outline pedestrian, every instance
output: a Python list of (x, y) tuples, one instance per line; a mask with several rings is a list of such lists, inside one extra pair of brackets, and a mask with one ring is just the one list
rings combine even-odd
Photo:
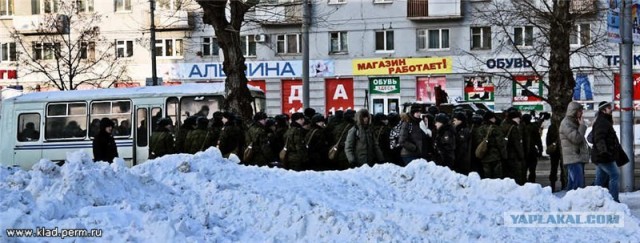
[(176, 153), (175, 142), (173, 134), (171, 132), (172, 122), (170, 118), (160, 118), (157, 122), (156, 129), (152, 134), (150, 140), (149, 148), (150, 152), (149, 158), (152, 159), (164, 156), (164, 155)]
[(561, 145), (559, 135), (559, 129), (557, 123), (552, 121), (547, 130), (546, 141), (546, 145), (547, 147), (546, 152), (549, 156), (551, 165), (549, 178), (551, 187), (553, 192), (558, 191), (555, 186), (556, 182), (558, 179), (558, 167), (560, 170), (560, 181), (561, 185), (560, 190), (566, 189), (567, 182), (567, 178), (561, 151)]
[(435, 142), (438, 158), (437, 163), (442, 166), (445, 166), (454, 171), (454, 165), (456, 158), (456, 153), (455, 155), (456, 147), (456, 133), (454, 129), (450, 124), (450, 120), (447, 114), (443, 113), (436, 114), (435, 121), (436, 131)]
[(94, 138), (92, 146), (94, 161), (104, 161), (112, 164), (114, 158), (118, 157), (117, 144), (116, 146), (115, 140), (112, 133), (115, 125), (110, 119), (105, 117), (100, 120), (99, 128), (99, 132)]
[(306, 139), (308, 147), (309, 157), (308, 165), (306, 169), (318, 171), (326, 170), (330, 169), (328, 163), (328, 150), (329, 148), (327, 136), (325, 128), (325, 117), (321, 114), (315, 114), (311, 119), (311, 127), (307, 134)]
[(213, 146), (214, 146), (214, 138), (211, 131), (208, 127), (209, 121), (206, 117), (198, 117), (196, 120), (196, 128), (188, 133), (185, 139), (184, 148), (184, 153), (194, 154), (198, 152), (203, 151)]
[(536, 169), (538, 161), (538, 157), (542, 157), (542, 150), (543, 152), (540, 130), (540, 126), (538, 122), (532, 120), (532, 116), (529, 114), (522, 114), (522, 124), (524, 128), (525, 137), (526, 139), (523, 144), (525, 153), (525, 162), (526, 168), (528, 172), (527, 182), (535, 183), (536, 179)]
[(435, 123), (435, 117), (429, 113), (425, 114), (421, 114), (421, 119), (419, 123), (420, 130), (422, 133), (422, 140), (421, 157), (427, 161), (431, 161), (438, 162), (438, 155), (435, 143), (436, 128)]
[(468, 175), (471, 170), (471, 163), (472, 159), (471, 148), (471, 128), (466, 126), (468, 120), (465, 113), (460, 112), (456, 112), (453, 116), (452, 123), (454, 127), (455, 131), (455, 157), (454, 170), (461, 174)]
[(383, 113), (378, 113), (373, 116), (372, 125), (373, 133), (378, 145), (383, 154), (383, 158), (381, 162), (391, 162), (393, 159), (392, 151), (389, 145), (390, 143), (389, 137), (391, 129), (388, 125), (389, 123), (387, 115)]
[[(474, 143), (479, 144), (486, 140), (487, 148), (483, 156), (478, 158), (482, 165), (483, 174), (484, 178), (491, 178), (495, 179), (503, 177), (502, 161), (506, 158), (506, 150), (504, 136), (500, 127), (496, 124), (498, 120), (494, 112), (490, 111), (485, 111), (483, 118), (484, 122), (476, 131), (473, 135)], [(476, 148), (472, 149), (475, 153)]]
[(356, 125), (351, 128), (348, 132), (345, 144), (345, 152), (351, 167), (359, 167), (365, 164), (367, 164), (371, 166), (382, 161), (384, 157), (378, 145), (378, 143), (370, 126), (371, 116), (367, 109), (361, 109), (355, 114)]
[(265, 166), (269, 163), (275, 161), (275, 154), (271, 147), (271, 142), (269, 139), (273, 137), (269, 135), (269, 129), (266, 125), (267, 121), (267, 114), (263, 112), (257, 112), (253, 117), (253, 123), (248, 130), (246, 140), (247, 146), (251, 146), (251, 154), (250, 158), (243, 158), (245, 164), (250, 165)]
[(522, 185), (526, 182), (526, 167), (524, 159), (523, 135), (520, 127), (521, 117), (520, 111), (516, 107), (511, 107), (506, 111), (507, 117), (501, 125), (502, 131), (505, 135), (504, 139), (506, 143), (507, 158), (503, 162), (502, 166), (504, 176), (515, 180), (517, 184)]
[[(335, 158), (330, 159), (333, 167), (338, 170), (344, 170), (350, 168), (350, 165), (348, 159), (344, 150), (347, 133), (354, 125), (353, 117), (355, 114), (352, 110), (348, 110), (343, 113), (341, 112), (336, 112), (335, 117), (332, 122), (332, 128), (327, 128), (329, 133), (328, 134), (331, 138), (329, 145), (330, 149), (337, 145), (337, 149)], [(343, 114), (341, 118), (340, 114)]]
[(559, 132), (559, 137), (562, 145), (561, 150), (563, 159), (568, 172), (568, 183), (567, 190), (573, 190), (585, 187), (584, 170), (584, 166), (589, 160), (589, 150), (587, 142), (585, 138), (587, 126), (584, 123), (583, 116), (583, 109), (582, 105), (574, 101), (569, 103), (565, 116), (560, 125)]
[(629, 159), (621, 147), (613, 126), (612, 112), (613, 108), (611, 102), (603, 101), (599, 103), (597, 117), (593, 125), (592, 133), (593, 147), (591, 156), (592, 162), (596, 164), (596, 175), (595, 184), (602, 187), (605, 183), (605, 179), (608, 175), (608, 186), (610, 194), (616, 202), (619, 202), (619, 195), (618, 182), (620, 173), (618, 167), (627, 163)]
[(242, 148), (244, 140), (244, 135), (242, 130), (238, 124), (235, 114), (231, 112), (227, 111), (222, 114), (223, 118), (222, 119), (223, 125), (218, 142), (218, 147), (220, 151), (224, 158), (229, 158), (230, 154), (234, 154), (238, 156), (243, 156), (239, 153), (242, 152)]
[(402, 161), (404, 166), (414, 160), (422, 158), (423, 144), (423, 137), (425, 136), (423, 132), (420, 128), (421, 117), (421, 113), (420, 106), (412, 105), (408, 114), (403, 114), (402, 119), (402, 125), (399, 140), (398, 142), (402, 148), (401, 153)]
[(185, 145), (185, 141), (187, 137), (188, 134), (196, 128), (197, 117), (193, 116), (190, 116), (185, 119), (183, 123), (179, 128), (176, 133), (175, 143), (176, 151), (179, 153), (187, 153), (187, 151)]
[(307, 148), (305, 137), (305, 132), (303, 126), (305, 119), (304, 113), (296, 112), (291, 115), (291, 122), (290, 127), (285, 134), (285, 148), (287, 151), (287, 157), (285, 163), (285, 168), (296, 171), (302, 171), (305, 166), (307, 166), (308, 153)]

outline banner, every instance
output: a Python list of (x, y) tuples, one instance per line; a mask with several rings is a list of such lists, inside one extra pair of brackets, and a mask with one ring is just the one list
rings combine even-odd
[(281, 98), (282, 102), (282, 113), (290, 115), (296, 112), (303, 112), (302, 95), (302, 80), (282, 80), (282, 90), (281, 94), (282, 94)]
[[(636, 101), (640, 101), (640, 73), (635, 73), (632, 75), (633, 79), (633, 100)], [(620, 100), (620, 74), (618, 73), (614, 73), (614, 100)]]
[[(162, 77), (165, 80), (175, 80), (179, 81), (188, 80), (210, 80), (215, 79), (219, 80), (227, 78), (223, 70), (223, 64), (220, 62), (211, 63), (186, 63), (158, 64), (158, 77)], [(249, 61), (245, 62), (247, 68), (245, 72), (248, 79), (281, 78), (291, 78), (302, 77), (302, 60), (291, 60), (289, 61)], [(334, 60), (310, 60), (309, 77), (322, 77), (334, 75)]]
[(436, 96), (435, 87), (439, 85), (442, 90), (446, 90), (446, 77), (442, 76), (437, 77), (418, 77), (416, 85), (416, 101), (432, 103), (436, 104)]
[[(621, 33), (620, 29), (621, 25), (621, 21), (623, 21), (621, 9), (624, 5), (623, 0), (608, 0), (607, 21), (607, 33), (609, 42), (617, 43), (621, 43)], [(637, 19), (640, 19), (640, 0), (632, 0), (631, 6), (632, 28), (632, 38), (635, 46), (636, 45), (640, 44), (640, 26)]]
[(353, 71), (353, 75), (378, 75), (401, 74), (446, 74), (452, 72), (452, 57), (435, 57), (433, 58), (406, 58), (384, 59), (355, 59), (352, 61)]
[[(513, 81), (512, 88), (513, 92), (512, 105), (522, 110), (543, 110), (542, 100), (541, 98), (543, 94), (543, 84), (539, 77), (532, 75), (518, 75), (513, 77)], [(526, 87), (525, 90), (522, 86)]]
[(335, 111), (340, 110), (354, 109), (353, 84), (353, 79), (349, 78), (345, 78), (341, 79), (325, 79), (325, 105), (327, 114), (333, 114)]
[(264, 92), (266, 95), (266, 81), (264, 80), (249, 80), (248, 83), (248, 85), (258, 88)]
[(369, 90), (371, 94), (383, 94), (400, 93), (400, 77), (369, 77)]
[(464, 77), (465, 84), (464, 91), (464, 101), (475, 102), (494, 102), (495, 89), (494, 85), (491, 80), (491, 77), (487, 76), (478, 76), (476, 77)]

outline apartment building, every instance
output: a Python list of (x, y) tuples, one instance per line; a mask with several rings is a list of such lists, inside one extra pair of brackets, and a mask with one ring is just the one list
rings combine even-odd
[[(342, 109), (368, 108), (373, 112), (400, 112), (404, 102), (436, 102), (436, 86), (447, 92), (449, 102), (480, 102), (498, 110), (515, 105), (523, 109), (549, 110), (548, 105), (528, 92), (546, 93), (542, 83), (546, 78), (533, 75), (533, 69), (544, 70), (549, 65), (539, 60), (529, 60), (506, 46), (515, 45), (532, 49), (538, 43), (535, 26), (514, 24), (506, 29), (512, 38), (497, 34), (500, 30), (496, 25), (477, 18), (475, 12), (489, 7), (495, 1), (485, 0), (311, 0), (312, 18), (310, 34), (310, 105), (323, 114)], [(267, 97), (267, 110), (269, 114), (290, 113), (302, 109), (302, 4), (291, 0), (268, 0), (246, 15), (248, 20), (241, 30), (247, 62), (247, 75), (251, 84), (264, 90)], [(201, 23), (202, 10), (191, 0), (157, 0), (155, 15), (156, 34), (157, 74), (166, 85), (190, 82), (223, 82), (225, 77), (222, 68), (223, 55), (217, 44), (212, 27)], [(150, 5), (147, 0), (77, 0), (84, 12), (98, 12), (102, 16), (99, 28), (107, 43), (114, 43), (116, 56), (127, 61), (127, 73), (131, 80), (115, 86), (146, 85), (151, 73), (151, 61), (149, 47)], [(25, 76), (16, 61), (19, 56), (8, 29), (17, 29), (20, 34), (34, 36), (32, 28), (44, 15), (56, 13), (56, 0), (0, 0), (0, 57), (0, 86), (19, 84), (32, 91), (42, 78), (30, 75)], [(617, 68), (617, 45), (611, 44), (595, 57), (575, 57), (578, 100), (611, 100), (616, 92), (612, 85)], [(572, 48), (579, 48), (606, 27), (606, 14), (589, 16), (577, 22), (575, 34), (572, 38)], [(582, 1), (595, 8), (607, 2)], [(524, 84), (531, 91), (524, 91), (512, 82)], [(95, 51), (100, 52), (100, 43), (96, 43)]]

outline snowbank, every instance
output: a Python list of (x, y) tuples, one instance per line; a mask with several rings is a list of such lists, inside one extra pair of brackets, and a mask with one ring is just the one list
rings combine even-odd
[[(82, 240), (117, 242), (132, 241), (170, 242), (199, 242), (330, 241), (334, 242), (393, 241), (498, 241), (547, 242), (561, 240), (619, 241), (640, 242), (640, 221), (631, 216), (628, 206), (614, 202), (606, 190), (594, 187), (569, 192), (560, 200), (548, 189), (532, 183), (519, 187), (511, 180), (481, 180), (475, 173), (468, 177), (453, 173), (448, 169), (418, 160), (403, 168), (389, 164), (337, 172), (292, 172), (279, 169), (240, 166), (222, 158), (216, 148), (194, 155), (172, 155), (153, 160), (133, 168), (126, 168), (121, 160), (113, 164), (93, 163), (88, 155), (81, 152), (70, 154), (65, 165), (59, 168), (47, 160), (42, 160), (30, 171), (0, 168), (0, 242), (34, 240), (39, 238), (8, 238), (4, 231), (8, 228), (30, 228), (43, 227), (103, 229), (102, 238), (86, 238)], [(510, 211), (542, 212), (623, 212), (625, 228), (517, 228), (505, 226), (503, 213)]]

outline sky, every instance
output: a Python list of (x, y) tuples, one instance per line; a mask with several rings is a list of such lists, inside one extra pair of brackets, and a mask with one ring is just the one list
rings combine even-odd
[[(314, 172), (294, 172), (281, 169), (238, 165), (237, 157), (223, 160), (218, 149), (212, 148), (194, 155), (181, 154), (165, 156), (128, 169), (119, 158), (112, 164), (92, 162), (91, 156), (80, 151), (68, 154), (66, 163), (60, 167), (44, 158), (29, 171), (13, 168), (0, 168), (0, 242), (37, 242), (46, 238), (26, 237), (9, 237), (7, 229), (58, 229), (58, 235), (64, 229), (102, 229), (100, 237), (75, 238), (59, 236), (45, 239), (52, 242), (77, 240), (95, 242), (299, 242), (387, 242), (391, 241), (486, 242), (549, 242), (553, 241), (640, 242), (639, 192), (621, 194), (622, 203), (615, 203), (605, 188), (591, 187), (554, 195), (549, 188), (534, 184), (519, 186), (511, 179), (482, 180), (474, 173), (467, 177), (423, 160), (417, 160), (404, 167), (387, 164), (340, 171)], [(511, 227), (508, 215), (556, 213), (592, 214), (615, 213), (621, 215), (622, 227)]]

